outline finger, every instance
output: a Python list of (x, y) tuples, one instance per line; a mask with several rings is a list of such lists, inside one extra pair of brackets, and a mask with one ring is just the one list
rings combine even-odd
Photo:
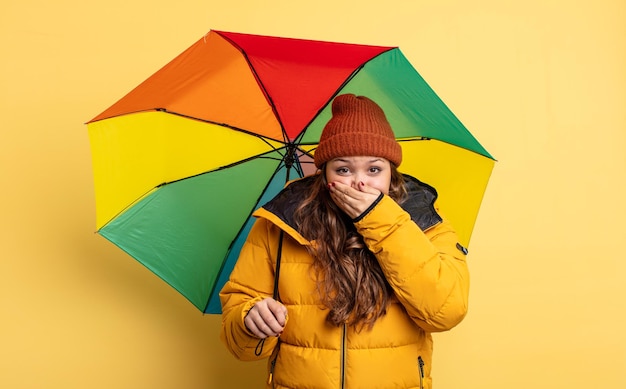
[[(280, 323), (279, 323), (274, 313), (270, 307), (270, 305), (279, 304), (274, 299), (268, 299), (262, 302), (266, 304), (258, 304), (259, 311), (258, 312), (261, 319), (262, 323), (257, 322), (257, 326), (265, 333), (270, 336), (274, 336), (282, 332), (285, 327)], [(283, 322), (284, 324), (284, 317)]]
[(344, 212), (349, 213), (351, 207), (349, 206), (349, 202), (347, 197), (344, 193), (340, 192), (333, 192), (335, 193), (331, 193), (331, 198), (336, 205), (344, 211)]
[(339, 190), (334, 190), (330, 192), (331, 198), (335, 204), (347, 214), (351, 216), (354, 211), (354, 206), (351, 204), (355, 202), (355, 199), (348, 196), (346, 193)]
[(279, 335), (282, 331), (282, 327), (278, 325), (273, 316), (268, 323), (263, 316), (259, 315), (253, 318), (253, 328), (250, 328), (251, 330), (256, 329), (256, 333), (254, 332), (258, 337), (263, 338)]
[(351, 199), (358, 200), (360, 195), (360, 191), (350, 186), (339, 183), (334, 183), (330, 188), (331, 194), (335, 194), (338, 198), (342, 198), (349, 202)]
[(379, 196), (381, 192), (377, 189), (367, 185), (363, 182), (361, 181), (360, 183), (359, 181), (358, 188), (360, 192), (376, 195), (377, 198)]
[(267, 298), (256, 303), (249, 311), (244, 319), (244, 323), (249, 330), (256, 336), (260, 338), (264, 338), (270, 336), (276, 336), (280, 334), (284, 328), (284, 325), (279, 324), (273, 313), (268, 306), (268, 304), (281, 304), (270, 298)]
[(262, 321), (259, 316), (251, 311), (248, 315), (244, 320), (244, 323), (246, 327), (252, 334), (258, 338), (262, 339), (270, 336), (257, 325), (257, 321), (263, 325), (264, 325)]
[(255, 335), (261, 339), (269, 337), (276, 336), (277, 334), (272, 331), (264, 322), (260, 321), (261, 322), (255, 323), (256, 332)]
[(372, 196), (346, 185), (336, 182), (329, 184), (329, 191), (331, 198), (336, 205), (351, 218), (355, 218), (363, 212), (371, 202), (365, 197)]
[(376, 188), (368, 187), (363, 183), (361, 182), (357, 184), (357, 188), (345, 185), (337, 185), (333, 191), (331, 188), (331, 194), (335, 194), (335, 199), (338, 199), (353, 209), (358, 210), (364, 206), (362, 205), (369, 205), (381, 193)]
[(287, 313), (287, 308), (281, 303), (275, 300), (268, 300), (268, 307), (271, 311), (278, 324), (284, 327), (286, 323)]
[(333, 182), (332, 185), (332, 189), (339, 192), (347, 194), (351, 192), (358, 192), (356, 189), (349, 185), (339, 182)]

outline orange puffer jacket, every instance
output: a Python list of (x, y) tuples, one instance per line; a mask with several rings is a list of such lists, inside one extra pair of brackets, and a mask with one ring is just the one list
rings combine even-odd
[[(220, 293), (223, 315), (221, 338), (229, 350), (240, 360), (255, 360), (269, 357), (267, 388), (343, 388), (350, 389), (387, 388), (431, 388), (432, 332), (449, 330), (464, 318), (468, 304), (469, 276), (465, 258), (466, 250), (458, 244), (457, 236), (450, 224), (440, 217), (434, 205), (436, 193), (432, 188), (408, 176), (410, 199), (401, 206), (387, 196), (355, 224), (370, 250), (375, 254), (388, 281), (396, 295), (386, 314), (369, 330), (356, 331), (350, 326), (336, 327), (325, 322), (328, 311), (320, 302), (311, 273), (312, 258), (304, 247), (313, 244), (299, 234), (291, 223), (294, 206), (307, 193), (311, 180), (306, 178), (290, 184), (276, 199), (254, 213), (257, 218), (229, 280)], [(288, 322), (280, 338), (268, 338), (260, 349), (258, 340), (245, 328), (244, 319), (249, 309), (258, 301), (272, 296), (280, 229), (284, 232), (279, 279), (279, 297), (288, 310)]]

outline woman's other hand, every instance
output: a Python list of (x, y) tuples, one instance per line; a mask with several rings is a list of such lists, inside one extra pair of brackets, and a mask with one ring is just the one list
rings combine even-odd
[(251, 332), (257, 337), (261, 339), (272, 336), (279, 336), (284, 329), (287, 319), (287, 308), (281, 303), (271, 298), (265, 298), (254, 305), (249, 311), (244, 319), (244, 323), (247, 328)]

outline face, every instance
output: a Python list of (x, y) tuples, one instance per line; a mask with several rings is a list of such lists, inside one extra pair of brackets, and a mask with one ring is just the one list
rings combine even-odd
[(380, 191), (385, 194), (388, 194), (391, 181), (391, 164), (387, 159), (379, 157), (367, 156), (352, 156), (336, 158), (327, 162), (325, 170), (326, 178), (327, 182), (339, 182), (357, 189), (359, 182), (361, 182)]

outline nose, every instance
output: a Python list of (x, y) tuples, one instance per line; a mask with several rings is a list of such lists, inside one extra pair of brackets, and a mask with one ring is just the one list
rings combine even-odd
[(366, 175), (362, 173), (359, 172), (359, 173), (354, 174), (353, 177), (352, 187), (357, 188), (359, 187), (360, 182), (366, 182)]

